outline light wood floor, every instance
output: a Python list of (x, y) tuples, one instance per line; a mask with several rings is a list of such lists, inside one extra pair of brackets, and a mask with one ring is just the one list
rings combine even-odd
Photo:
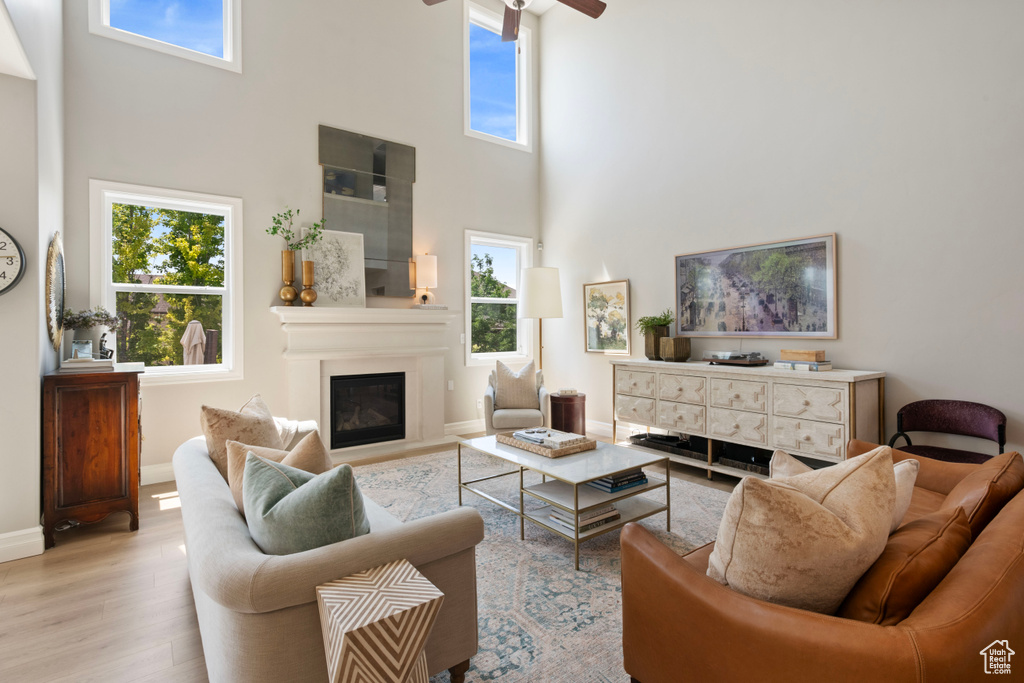
[[(140, 496), (140, 531), (128, 532), (128, 516), (120, 512), (99, 523), (57, 533), (56, 547), (39, 556), (0, 564), (0, 679), (3, 683), (40, 682), (206, 682), (207, 674), (187, 571), (179, 503), (174, 482), (141, 487)], [(699, 471), (674, 465), (672, 476), (730, 491), (736, 480), (718, 477), (712, 483)]]

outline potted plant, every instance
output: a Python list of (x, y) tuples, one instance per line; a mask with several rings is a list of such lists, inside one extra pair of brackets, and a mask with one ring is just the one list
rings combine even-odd
[(666, 309), (662, 314), (655, 316), (645, 316), (638, 319), (636, 325), (637, 329), (644, 335), (645, 343), (645, 356), (650, 360), (661, 360), (660, 349), (660, 339), (669, 336), (669, 326), (674, 322), (674, 314), (671, 309)]
[[(296, 234), (296, 230), (293, 226), (300, 213), (298, 209), (293, 211), (287, 207), (284, 211), (272, 217), (272, 226), (265, 230), (268, 234), (282, 237), (286, 243), (286, 249), (282, 251), (282, 279), (285, 285), (278, 294), (286, 306), (292, 306), (295, 299), (299, 297), (299, 292), (292, 284), (295, 279), (295, 252), (311, 246), (322, 239), (324, 220), (312, 224), (301, 237)], [(304, 301), (310, 306), (316, 297), (313, 287), (313, 263), (304, 261), (303, 266)]]
[[(81, 351), (93, 357), (98, 356), (112, 358), (113, 354), (113, 342), (101, 345), (101, 341), (107, 333), (114, 334), (120, 329), (121, 322), (119, 318), (99, 305), (92, 309), (82, 310), (76, 313), (69, 309), (65, 309), (63, 319), (63, 326), (66, 333), (63, 337), (61, 355), (62, 360), (72, 357), (75, 342), (86, 342), (88, 347), (82, 346)], [(81, 331), (89, 331), (99, 327), (98, 334), (81, 334)], [(109, 355), (102, 355), (101, 352), (109, 352)]]

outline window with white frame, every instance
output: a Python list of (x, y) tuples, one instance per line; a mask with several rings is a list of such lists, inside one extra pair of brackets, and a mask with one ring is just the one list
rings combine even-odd
[(240, 29), (241, 25), (241, 0), (89, 0), (89, 25), (91, 33), (237, 72), (241, 71)]
[(518, 319), (518, 313), (521, 270), (532, 265), (533, 239), (471, 231), (466, 231), (466, 293), (467, 364), (491, 364), (495, 359), (524, 360), (530, 355), (529, 321)]
[(501, 42), (502, 16), (473, 3), (466, 3), (465, 69), (465, 131), (467, 135), (528, 151), (532, 150), (530, 118), (531, 68), (531, 31), (522, 25), (517, 42)]
[(192, 381), (241, 377), (241, 328), (242, 316), (240, 239), (242, 232), (242, 203), (240, 199), (91, 180), (93, 300), (116, 315), (119, 325), (113, 344), (116, 361), (145, 363), (145, 381)]

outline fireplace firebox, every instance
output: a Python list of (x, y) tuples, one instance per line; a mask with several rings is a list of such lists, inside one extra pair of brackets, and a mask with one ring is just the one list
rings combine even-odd
[(333, 376), (330, 385), (331, 445), (332, 449), (404, 439), (406, 435), (405, 386), (405, 372), (375, 374)]

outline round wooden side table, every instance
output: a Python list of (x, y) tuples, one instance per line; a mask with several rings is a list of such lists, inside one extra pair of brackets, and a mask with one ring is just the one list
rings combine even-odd
[(586, 435), (585, 416), (585, 394), (563, 395), (554, 392), (550, 397), (551, 429), (582, 435)]

